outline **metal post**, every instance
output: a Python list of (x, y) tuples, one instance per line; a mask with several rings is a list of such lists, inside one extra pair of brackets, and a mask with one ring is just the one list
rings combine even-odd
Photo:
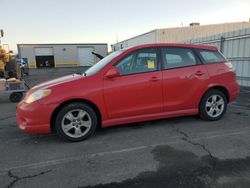
[[(1, 28), (0, 30), (0, 38), (3, 38), (4, 34), (4, 32)], [(0, 48), (1, 46), (1, 39), (0, 41)]]
[(221, 36), (220, 41), (220, 50), (223, 54), (224, 48), (225, 37)]

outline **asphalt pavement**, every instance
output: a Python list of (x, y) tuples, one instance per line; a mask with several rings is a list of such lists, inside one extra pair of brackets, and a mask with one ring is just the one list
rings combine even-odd
[[(250, 88), (241, 88), (241, 93), (237, 101), (229, 105), (227, 112), (221, 120), (213, 122), (207, 122), (195, 117), (181, 117), (126, 125), (98, 130), (94, 136), (85, 141), (77, 143), (69, 143), (62, 141), (55, 135), (28, 135), (19, 131), (15, 122), (15, 112), (16, 104), (9, 102), (8, 95), (0, 95), (0, 187), (25, 187), (29, 188), (60, 187), (64, 188), (76, 187), (101, 188), (126, 187), (131, 188), (135, 187), (144, 188), (172, 187), (187, 188), (211, 188), (250, 187)], [(84, 69), (68, 68), (50, 69), (31, 70), (30, 75), (24, 79), (32, 86), (43, 81), (75, 72), (80, 72)]]

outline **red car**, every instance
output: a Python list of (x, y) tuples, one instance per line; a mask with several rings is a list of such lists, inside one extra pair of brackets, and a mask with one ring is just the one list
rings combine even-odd
[(180, 116), (195, 115), (199, 114), (202, 119), (207, 120), (217, 120), (221, 118), (226, 111), (227, 105), (231, 101), (235, 100), (239, 93), (239, 86), (237, 83), (232, 64), (213, 46), (182, 44), (147, 44), (116, 51), (103, 59), (82, 74), (74, 74), (40, 84), (29, 90), (24, 100), (19, 103), (17, 107), (17, 125), (23, 131), (29, 133), (49, 133), (54, 129), (61, 138), (71, 141), (80, 141), (85, 139), (93, 134), (98, 126), (106, 127), (135, 122), (145, 121)]

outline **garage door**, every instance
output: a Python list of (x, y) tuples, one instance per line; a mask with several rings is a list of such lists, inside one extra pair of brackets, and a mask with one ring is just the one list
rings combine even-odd
[(80, 66), (92, 66), (94, 63), (94, 57), (92, 53), (95, 50), (91, 47), (78, 47), (78, 60), (80, 64)]
[(54, 59), (53, 48), (47, 47), (43, 47), (45, 48), (35, 48), (35, 52), (36, 66), (39, 68), (44, 68), (53, 67), (55, 66)]

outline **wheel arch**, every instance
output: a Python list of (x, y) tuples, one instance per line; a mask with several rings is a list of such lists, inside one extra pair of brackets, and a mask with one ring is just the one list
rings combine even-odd
[(86, 104), (93, 108), (93, 109), (96, 113), (97, 117), (97, 124), (98, 128), (101, 128), (102, 118), (101, 113), (99, 109), (96, 104), (89, 100), (78, 98), (74, 99), (73, 99), (65, 101), (55, 108), (55, 109), (52, 114), (50, 118), (50, 127), (52, 132), (55, 132), (55, 125), (56, 117), (60, 110), (67, 105), (71, 103), (79, 102), (82, 103)]
[[(228, 102), (229, 102), (229, 93), (228, 91), (225, 87), (216, 85), (207, 89), (206, 92), (204, 92), (200, 100), (199, 107), (199, 116), (204, 120), (214, 121), (220, 119), (226, 111)], [(207, 113), (205, 109), (206, 103), (207, 98), (203, 98), (206, 97), (210, 97), (210, 95), (211, 94), (215, 93), (211, 91), (216, 91), (224, 94), (225, 96), (225, 100), (226, 100), (224, 105), (223, 110), (218, 116), (212, 116)], [(208, 95), (209, 91), (211, 93)]]
[(214, 85), (216, 86), (213, 86), (209, 88), (205, 91), (200, 99), (199, 106), (201, 102), (202, 100), (202, 99), (207, 92), (211, 90), (216, 90), (220, 91), (226, 96), (227, 102), (228, 103), (230, 99), (229, 91), (228, 91), (226, 87), (218, 85)]

